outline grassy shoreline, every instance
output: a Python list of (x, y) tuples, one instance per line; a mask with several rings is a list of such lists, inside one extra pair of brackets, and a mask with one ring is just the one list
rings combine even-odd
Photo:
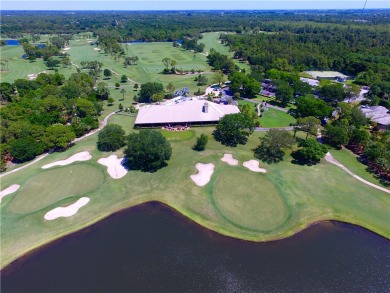
[(390, 233), (385, 233), (369, 225), (365, 222), (355, 221), (347, 217), (340, 215), (324, 215), (305, 223), (298, 223), (294, 229), (287, 231), (282, 235), (274, 235), (267, 237), (250, 237), (237, 233), (232, 233), (222, 228), (217, 228), (211, 223), (202, 219), (199, 215), (194, 214), (175, 205), (167, 202), (155, 200), (150, 200), (144, 201), (142, 200), (123, 207), (116, 211), (117, 212), (102, 215), (88, 223), (79, 226), (79, 227), (57, 235), (53, 235), (53, 237), (45, 240), (33, 246), (29, 250), (19, 254), (2, 260), (0, 270), (7, 269), (20, 259), (35, 253), (49, 245), (64, 238), (71, 237), (76, 233), (100, 222), (113, 215), (146, 203), (155, 202), (165, 205), (172, 209), (188, 220), (199, 225), (203, 228), (225, 236), (240, 240), (255, 242), (270, 242), (285, 239), (303, 231), (311, 226), (328, 221), (336, 221), (351, 224), (362, 227), (385, 238), (390, 239)]

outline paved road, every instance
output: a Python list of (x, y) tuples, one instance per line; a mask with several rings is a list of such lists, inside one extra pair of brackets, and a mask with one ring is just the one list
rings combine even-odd
[(286, 127), (279, 127), (267, 128), (259, 127), (255, 127), (254, 131), (267, 131), (271, 129), (280, 129), (289, 130), (293, 130), (293, 126), (290, 126)]
[[(0, 178), (16, 172), (28, 167), (34, 164), (48, 156), (49, 154), (53, 153), (53, 150), (50, 151), (37, 157), (32, 161), (20, 167), (10, 171), (4, 173), (0, 175)], [(108, 119), (116, 112), (112, 112), (105, 117), (101, 124), (99, 128), (91, 132), (87, 133), (87, 134), (72, 141), (72, 143), (78, 142), (79, 141), (96, 133), (102, 129), (107, 125), (108, 121)]]

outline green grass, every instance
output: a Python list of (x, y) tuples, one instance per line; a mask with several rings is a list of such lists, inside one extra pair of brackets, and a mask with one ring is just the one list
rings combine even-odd
[(24, 182), (22, 187), (17, 193), (14, 200), (12, 200), (9, 206), (9, 211), (15, 213), (29, 213), (46, 207), (62, 199), (73, 196), (82, 195), (92, 191), (99, 187), (103, 183), (104, 177), (102, 172), (97, 168), (85, 163), (78, 163), (63, 167), (52, 167), (54, 170), (47, 170), (40, 173)]
[(340, 150), (331, 149), (330, 152), (340, 163), (344, 165), (354, 173), (364, 179), (380, 186), (382, 185), (382, 182), (376, 177), (371, 173), (370, 174), (367, 170), (367, 166), (362, 163), (358, 161), (358, 156), (354, 154), (354, 153), (347, 149), (344, 148)]
[[(277, 188), (266, 177), (266, 175), (250, 172), (243, 167), (226, 168), (221, 172), (217, 176), (215, 180), (213, 196), (217, 208), (226, 218), (229, 221), (245, 230), (256, 231), (268, 231), (282, 225), (288, 217), (288, 210), (286, 204)], [(248, 186), (255, 187), (248, 190)]]
[[(201, 225), (225, 235), (255, 241), (267, 241), (287, 237), (318, 221), (329, 220), (339, 220), (363, 226), (390, 239), (388, 207), (390, 203), (388, 194), (363, 184), (336, 166), (323, 161), (319, 164), (311, 167), (292, 164), (289, 155), (282, 163), (269, 165), (261, 164), (267, 171), (266, 175), (253, 173), (242, 166), (243, 162), (253, 158), (253, 150), (259, 143), (259, 138), (264, 136), (265, 132), (254, 132), (245, 146), (240, 145), (236, 148), (226, 147), (215, 141), (212, 136), (213, 127), (200, 127), (182, 132), (161, 131), (171, 142), (173, 153), (168, 166), (154, 173), (145, 173), (138, 171), (129, 171), (125, 177), (114, 181), (107, 173), (107, 168), (97, 163), (98, 159), (114, 154), (123, 157), (123, 149), (110, 153), (99, 152), (96, 148), (97, 134), (84, 139), (65, 152), (52, 154), (27, 168), (1, 178), (1, 190), (13, 184), (21, 184), (21, 190), (2, 199), (0, 208), (1, 220), (0, 224), (1, 238), (1, 268), (24, 254), (51, 241), (90, 225), (122, 209), (150, 201), (159, 201), (167, 204)], [(177, 78), (177, 84), (190, 77), (175, 77), (144, 73), (142, 61), (139, 66), (123, 68), (109, 57), (95, 51), (86, 45), (85, 41), (71, 41), (74, 62), (89, 57), (93, 60), (100, 58), (120, 74), (124, 72), (148, 81), (160, 78), (166, 82), (171, 78)], [(129, 46), (154, 62), (157, 67), (162, 58), (182, 54), (183, 64), (193, 58), (193, 53), (174, 48), (169, 44), (142, 44)], [(44, 214), (55, 207), (67, 205), (77, 200), (81, 196), (89, 196), (90, 202), (74, 216), (50, 221), (44, 221)], [(195, 163), (214, 163), (215, 172), (205, 187), (196, 186), (189, 176), (197, 172)], [(43, 165), (67, 158), (80, 151), (89, 151), (93, 158), (89, 161), (46, 170), (40, 169)], [(127, 85), (124, 101), (118, 89), (110, 91), (115, 100), (113, 107), (104, 107), (104, 115), (117, 109), (119, 103), (129, 107), (135, 92)], [(127, 133), (133, 132), (135, 118), (123, 115), (113, 115), (108, 122), (121, 125)], [(338, 159), (362, 178), (368, 178), (363, 168), (342, 152)], [(197, 152), (192, 149), (197, 137), (202, 133), (210, 137), (205, 151)], [(278, 112), (269, 111), (269, 123), (280, 126), (287, 124), (288, 119)], [(230, 166), (220, 160), (225, 153), (231, 153), (239, 162), (239, 166)], [(110, 85), (121, 76), (115, 76), (109, 81)], [(157, 51), (164, 52), (164, 56), (158, 56)], [(196, 58), (205, 56), (197, 54)], [(240, 101), (241, 104), (250, 102)]]
[[(109, 80), (104, 80), (103, 73), (98, 82), (103, 81), (107, 83), (110, 87), (114, 86), (116, 82), (120, 82), (121, 75), (125, 74), (133, 81), (141, 84), (151, 81), (161, 82), (165, 86), (172, 81), (176, 89), (180, 89), (187, 86), (193, 94), (198, 88), (194, 79), (198, 74), (180, 75), (163, 75), (159, 73), (165, 68), (161, 60), (166, 57), (176, 60), (177, 62), (176, 68), (186, 70), (203, 70), (208, 78), (210, 83), (213, 75), (211, 68), (206, 61), (206, 56), (177, 48), (173, 47), (171, 43), (150, 43), (123, 45), (127, 56), (138, 56), (139, 60), (138, 65), (123, 67), (123, 60), (116, 60), (110, 55), (108, 55), (103, 52), (94, 50), (95, 47), (90, 45), (85, 39), (70, 40), (69, 50), (70, 58), (73, 63), (79, 66), (81, 61), (92, 61), (97, 60), (103, 63), (103, 68), (109, 68), (115, 72)], [(31, 63), (27, 60), (20, 58), (24, 53), (22, 46), (6, 46), (0, 48), (1, 60), (5, 59), (9, 60), (8, 66), (9, 70), (0, 73), (1, 80), (4, 82), (12, 82), (19, 78), (23, 78), (27, 79), (28, 74), (36, 74), (44, 71), (51, 72), (40, 58)], [(76, 72), (76, 65), (68, 68), (58, 67), (56, 69), (67, 77)], [(129, 82), (120, 86), (128, 89), (132, 89), (134, 83)], [(202, 86), (200, 90), (204, 90), (207, 86)]]
[[(114, 180), (109, 177), (104, 166), (98, 165), (97, 160), (113, 153), (102, 153), (96, 150), (96, 134), (82, 141), (64, 153), (55, 153), (27, 168), (2, 178), (2, 186), (6, 187), (12, 184), (21, 184), (21, 189), (17, 193), (4, 197), (1, 206), (1, 226), (2, 266), (32, 249), (91, 224), (119, 210), (148, 201), (156, 200), (168, 204), (200, 224), (217, 232), (234, 237), (256, 241), (264, 241), (286, 237), (293, 234), (314, 222), (331, 219), (340, 220), (361, 225), (386, 237), (390, 237), (388, 226), (388, 207), (390, 199), (386, 193), (374, 189), (361, 183), (336, 166), (326, 163), (310, 167), (290, 164), (291, 158), (287, 157), (281, 164), (261, 165), (267, 169), (267, 174), (256, 174), (242, 167), (243, 162), (253, 158), (252, 149), (258, 145), (259, 139), (265, 133), (254, 133), (249, 139), (247, 145), (234, 148), (222, 146), (212, 138), (213, 127), (199, 127), (187, 132), (173, 132), (168, 134), (173, 150), (173, 154), (168, 166), (154, 173), (131, 171), (122, 179)], [(73, 217), (48, 222), (43, 220), (44, 214), (50, 209), (75, 202), (76, 198), (71, 196), (88, 196), (92, 201)], [(196, 173), (195, 163), (215, 163), (215, 172), (209, 184), (204, 187), (197, 187), (189, 176)], [(41, 166), (86, 150), (90, 151), (92, 159), (87, 162), (42, 171)], [(208, 135), (209, 141), (205, 151), (201, 152), (192, 151), (192, 147), (196, 139), (201, 133)], [(130, 126), (135, 118), (115, 114), (109, 122), (127, 126), (126, 131), (134, 131)], [(241, 166), (230, 166), (220, 160), (224, 153), (232, 153)], [(79, 175), (78, 181), (70, 181), (69, 169), (75, 170), (83, 166), (90, 168)], [(101, 185), (96, 177), (93, 170), (100, 170), (104, 179)], [(87, 181), (96, 181), (94, 187), (80, 191)], [(59, 193), (41, 192), (52, 190), (54, 186)], [(123, 157), (123, 150), (118, 150), (115, 154)], [(77, 188), (72, 193), (68, 188)]]
[[(271, 128), (274, 127), (283, 127), (290, 126), (290, 124), (295, 122), (295, 118), (289, 114), (286, 113), (282, 111), (272, 108), (268, 108), (268, 110), (263, 112), (263, 117), (260, 118), (261, 127)], [(257, 113), (256, 103), (251, 102), (243, 100), (238, 100), (239, 107), (241, 105), (250, 105), (253, 112)]]
[(291, 115), (279, 110), (277, 110), (273, 108), (268, 108), (268, 110), (263, 112), (263, 117), (260, 118), (260, 122), (263, 127), (282, 127), (289, 126), (297, 120), (292, 116)]
[(164, 137), (168, 139), (168, 141), (181, 141), (188, 140), (194, 137), (195, 133), (193, 130), (179, 131), (170, 131), (162, 130), (161, 133), (162, 133)]
[[(203, 38), (197, 42), (205, 44), (205, 47), (204, 52), (209, 52), (211, 48), (214, 48), (216, 51), (228, 56), (233, 57), (234, 53), (229, 51), (229, 47), (224, 45), (220, 43), (220, 38), (219, 40), (220, 35), (225, 33), (227, 32), (211, 32), (207, 33), (203, 33)], [(239, 60), (235, 59), (234, 58), (234, 63), (240, 68), (245, 70), (248, 74), (250, 71), (250, 67), (248, 63), (246, 62), (240, 62)]]

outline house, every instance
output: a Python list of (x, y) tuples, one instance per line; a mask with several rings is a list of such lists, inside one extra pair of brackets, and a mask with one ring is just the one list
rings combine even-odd
[(157, 105), (147, 105), (140, 108), (135, 123), (135, 127), (157, 127), (164, 126), (187, 125), (187, 126), (194, 125), (201, 125), (216, 124), (224, 115), (238, 113), (240, 112), (237, 106), (213, 103), (208, 101), (195, 99), (187, 99), (179, 102)]
[(372, 121), (377, 123), (377, 124), (380, 129), (385, 129), (389, 127), (390, 123), (390, 114), (388, 109), (382, 106), (369, 106), (364, 105), (360, 106), (360, 108), (363, 113), (366, 117)]

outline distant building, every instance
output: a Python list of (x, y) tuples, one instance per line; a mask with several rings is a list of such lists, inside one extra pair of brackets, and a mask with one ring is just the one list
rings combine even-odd
[(227, 114), (240, 113), (238, 107), (231, 105), (218, 104), (203, 100), (188, 100), (180, 102), (162, 105), (147, 105), (140, 108), (135, 123), (135, 127), (155, 127), (164, 126), (187, 125), (187, 126), (194, 125), (199, 125), (216, 124), (221, 118)]
[(388, 109), (382, 106), (367, 106), (363, 105), (359, 107), (363, 113), (366, 117), (372, 121), (377, 123), (379, 128), (384, 129), (386, 129), (390, 124), (390, 114)]
[(306, 73), (307, 73), (313, 77), (315, 79), (320, 80), (324, 79), (331, 80), (336, 80), (340, 82), (343, 82), (347, 80), (351, 80), (354, 78), (350, 76), (347, 76), (339, 72), (333, 71), (306, 71)]

